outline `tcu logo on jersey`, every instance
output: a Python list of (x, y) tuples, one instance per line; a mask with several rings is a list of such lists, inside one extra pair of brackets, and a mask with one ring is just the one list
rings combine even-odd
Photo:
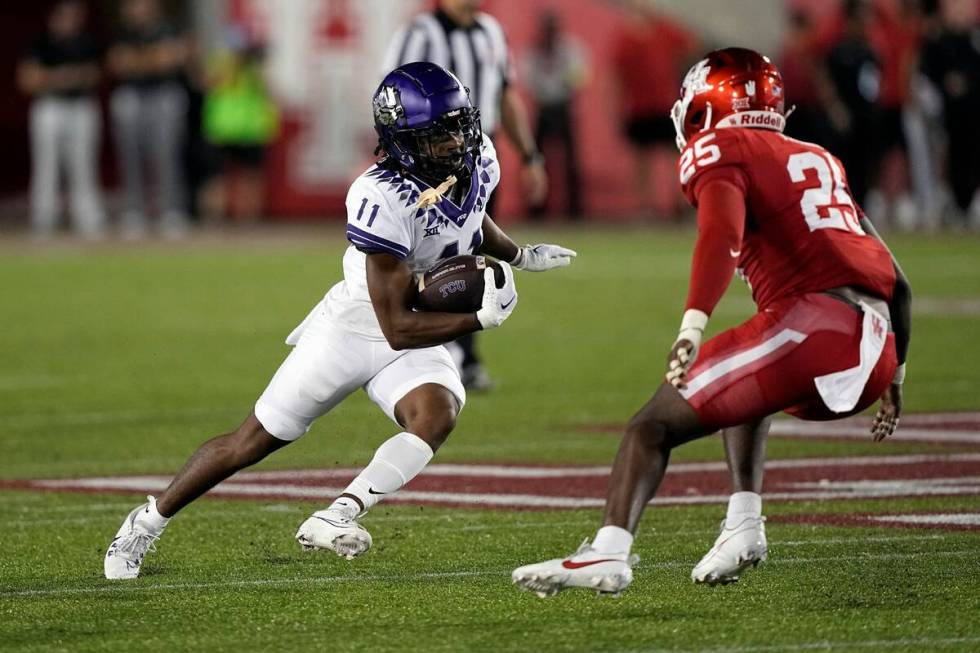
[(398, 120), (404, 116), (404, 110), (400, 103), (398, 91), (395, 87), (387, 86), (376, 97), (374, 103), (374, 110), (375, 116), (378, 122), (383, 125), (388, 126), (394, 125)]

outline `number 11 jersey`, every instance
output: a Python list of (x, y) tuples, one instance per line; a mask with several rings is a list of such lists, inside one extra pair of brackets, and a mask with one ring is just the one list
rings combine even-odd
[(417, 276), (446, 259), (461, 254), (479, 253), (483, 239), (482, 226), (489, 200), (500, 179), (500, 170), (494, 146), (488, 137), (484, 136), (480, 151), (475, 157), (471, 176), (458, 182), (465, 185), (459, 205), (446, 195), (430, 206), (419, 206), (420, 195), (430, 187), (420, 180), (397, 169), (374, 164), (353, 182), (346, 198), (347, 219), (346, 236), (350, 244), (343, 258), (344, 279), (327, 293), (325, 307), (331, 318), (362, 336), (380, 340), (384, 338), (369, 296), (366, 274), (366, 255), (373, 253), (387, 253), (403, 261)]

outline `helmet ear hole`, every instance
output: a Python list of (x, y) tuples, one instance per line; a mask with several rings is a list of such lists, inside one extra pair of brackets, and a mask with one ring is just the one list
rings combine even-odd
[(698, 125), (702, 124), (704, 116), (704, 110), (698, 110), (692, 114), (690, 119), (692, 124)]

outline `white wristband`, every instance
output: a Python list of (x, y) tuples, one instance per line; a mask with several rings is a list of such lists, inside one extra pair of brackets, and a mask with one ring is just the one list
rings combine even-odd
[(901, 363), (903, 364), (898, 365), (892, 380), (892, 385), (901, 385), (904, 383), (906, 372), (906, 363)]
[(703, 333), (706, 327), (708, 320), (708, 315), (702, 311), (695, 309), (688, 309), (684, 314), (678, 335), (677, 340), (685, 339), (691, 342), (695, 347), (699, 347)]

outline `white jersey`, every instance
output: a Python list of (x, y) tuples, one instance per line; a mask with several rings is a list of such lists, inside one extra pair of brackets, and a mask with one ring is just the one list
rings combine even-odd
[(420, 192), (430, 186), (414, 177), (404, 176), (396, 171), (374, 165), (352, 183), (347, 196), (347, 238), (351, 243), (343, 258), (344, 278), (327, 293), (325, 300), (327, 313), (335, 320), (358, 334), (371, 338), (384, 339), (369, 296), (366, 277), (366, 254), (381, 252), (391, 254), (405, 261), (414, 274), (419, 275), (445, 259), (461, 254), (471, 254), (478, 251), (483, 241), (482, 226), (487, 203), (501, 176), (495, 150), (489, 138), (485, 135), (468, 190), (459, 206), (445, 196), (437, 203), (426, 208), (417, 207)]

